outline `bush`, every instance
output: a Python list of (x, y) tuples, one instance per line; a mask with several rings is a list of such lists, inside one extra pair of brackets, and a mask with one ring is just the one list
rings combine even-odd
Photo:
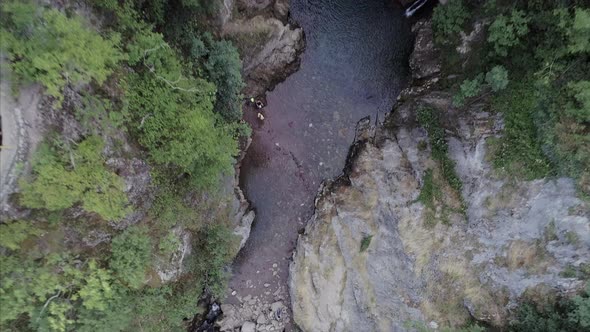
[(202, 257), (197, 261), (193, 262), (193, 271), (198, 275), (204, 276), (204, 285), (206, 290), (216, 298), (223, 296), (230, 275), (226, 270), (227, 265), (230, 263), (236, 250), (237, 242), (236, 237), (227, 226), (220, 224), (214, 224), (201, 231), (198, 238), (196, 247), (198, 251), (204, 253), (207, 257)]
[(502, 56), (506, 56), (511, 48), (517, 45), (521, 42), (521, 38), (525, 36), (529, 31), (528, 26), (530, 19), (526, 17), (524, 12), (519, 10), (512, 10), (510, 16), (499, 15), (489, 27), (489, 35), (487, 40), (492, 46), (496, 55)]
[(144, 284), (146, 271), (151, 261), (152, 247), (151, 240), (144, 229), (137, 227), (132, 227), (112, 239), (112, 257), (110, 261), (110, 266), (120, 280), (131, 288), (136, 289), (140, 287)]
[(485, 80), (493, 92), (497, 92), (502, 90), (506, 88), (509, 82), (508, 77), (508, 73), (506, 69), (502, 66), (494, 66), (487, 74), (486, 72)]
[(2, 22), (0, 31), (3, 47), (9, 52), (12, 68), (19, 79), (29, 82), (39, 82), (45, 87), (46, 93), (58, 99), (58, 104), (63, 100), (62, 91), (67, 84), (75, 85), (94, 81), (99, 84), (105, 81), (112, 69), (123, 57), (118, 48), (120, 37), (115, 33), (105, 40), (97, 32), (89, 29), (79, 16), (69, 18), (58, 10), (41, 8), (34, 3), (10, 1), (1, 5)]
[(491, 152), (493, 156), (492, 165), (507, 174), (511, 174), (529, 180), (544, 177), (552, 173), (552, 167), (542, 150), (534, 120), (538, 99), (532, 87), (526, 84), (514, 84), (493, 99), (492, 109), (498, 112), (502, 112), (504, 116), (505, 126), (503, 135), (500, 139), (491, 141)]
[(553, 307), (538, 308), (530, 304), (525, 304), (518, 308), (515, 319), (510, 324), (510, 330), (516, 332), (529, 332), (582, 331), (588, 331), (590, 328), (590, 285), (588, 283), (585, 294), (579, 295), (570, 300), (565, 299), (558, 303)]
[(460, 86), (460, 92), (453, 97), (453, 105), (457, 107), (463, 106), (466, 99), (471, 98), (477, 96), (481, 92), (484, 76), (480, 74), (475, 78), (471, 80), (468, 79), (464, 80)]
[(462, 31), (464, 23), (469, 16), (468, 10), (464, 7), (462, 0), (451, 0), (446, 4), (437, 6), (434, 10), (432, 18), (433, 29), (436, 42), (441, 44), (448, 43), (458, 36), (458, 33)]
[(211, 44), (205, 67), (211, 80), (217, 87), (216, 99), (214, 111), (222, 115), (227, 122), (235, 122), (241, 120), (242, 116), (242, 100), (241, 91), (245, 85), (241, 76), (241, 63), (237, 49), (229, 41), (223, 40), (214, 42)]
[(42, 208), (52, 211), (56, 211), (72, 207), (76, 203), (81, 202), (83, 208), (87, 211), (96, 213), (106, 220), (118, 220), (124, 217), (129, 212), (127, 196), (124, 191), (125, 185), (121, 178), (106, 168), (102, 152), (104, 144), (100, 138), (93, 136), (79, 143), (77, 147), (68, 151), (60, 150), (47, 144), (41, 145), (33, 163), (33, 180), (29, 182), (22, 180), (20, 184), (22, 195), (21, 204), (27, 207), (38, 209)]

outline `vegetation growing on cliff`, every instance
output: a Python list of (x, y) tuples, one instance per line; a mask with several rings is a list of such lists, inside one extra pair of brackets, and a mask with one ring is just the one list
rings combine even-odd
[(590, 105), (588, 101), (590, 74), (590, 9), (585, 1), (501, 1), (489, 0), (483, 5), (459, 0), (451, 0), (447, 5), (434, 8), (433, 27), (437, 43), (447, 50), (453, 49), (460, 44), (460, 32), (470, 33), (474, 22), (484, 22), (483, 37), (473, 43), (470, 58), (462, 63), (445, 51), (445, 71), (459, 74), (459, 83), (454, 83), (456, 91), (456, 106), (462, 106), (473, 101), (492, 98), (490, 110), (503, 113), (506, 123), (503, 137), (492, 142), (492, 157), (494, 166), (505, 174), (512, 174), (528, 180), (554, 174), (575, 177), (582, 192), (590, 194), (590, 136), (588, 132)]
[[(435, 7), (433, 18), (434, 39), (443, 53), (444, 86), (455, 94), (453, 105), (461, 110), (477, 103), (484, 106), (485, 111), (502, 113), (504, 127), (500, 137), (488, 139), (488, 154), (491, 163), (501, 176), (527, 180), (537, 179), (555, 175), (573, 177), (582, 193), (590, 194), (590, 83), (590, 7), (587, 1), (517, 1), (491, 0), (480, 2), (450, 0), (447, 5)], [(556, 304), (543, 307), (527, 304), (515, 311), (509, 330), (518, 331), (587, 331), (590, 327), (590, 303), (587, 290), (574, 298), (563, 297)], [(426, 181), (432, 181), (432, 174), (427, 174), (419, 200), (429, 203), (436, 192)], [(465, 50), (465, 36), (482, 27), (481, 34), (473, 33), (467, 54), (459, 54), (458, 49)], [(588, 276), (573, 269), (566, 274), (570, 277), (587, 281)]]
[[(214, 39), (205, 23), (213, 8), (208, 1), (117, 1), (111, 0), (91, 1), (82, 10), (68, 2), (60, 10), (32, 1), (11, 0), (0, 3), (0, 38), (19, 84), (40, 83), (50, 102), (47, 108), (51, 115), (77, 122), (72, 130), (67, 123), (56, 123), (35, 155), (31, 171), (20, 183), (21, 191), (16, 200), (27, 212), (22, 220), (0, 222), (0, 303), (0, 329), (8, 331), (183, 331), (197, 309), (197, 302), (204, 291), (217, 296), (223, 293), (227, 274), (225, 268), (236, 250), (236, 242), (229, 228), (229, 213), (221, 213), (205, 204), (195, 210), (193, 202), (195, 196), (217, 197), (215, 191), (223, 174), (231, 174), (239, 135), (248, 134), (248, 128), (241, 122), (241, 66), (237, 51), (229, 42)], [(128, 218), (134, 207), (128, 197), (129, 186), (119, 171), (109, 166), (112, 161), (127, 158), (145, 159), (149, 162), (153, 187), (150, 192), (158, 198), (148, 216), (130, 227)], [(192, 245), (199, 252), (185, 260), (181, 279), (163, 284), (157, 274), (158, 264), (167, 263), (184, 245)], [(190, 237), (178, 238), (176, 228), (192, 233)], [(87, 18), (89, 11), (100, 24), (91, 24)]]

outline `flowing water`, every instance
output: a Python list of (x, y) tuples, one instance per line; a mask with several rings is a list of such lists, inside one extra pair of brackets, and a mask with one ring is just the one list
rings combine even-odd
[[(255, 109), (245, 109), (245, 117), (253, 128), (253, 141), (242, 164), (240, 184), (257, 214), (248, 242), (234, 263), (230, 287), (242, 297), (249, 295), (261, 297), (272, 303), (276, 297), (273, 293), (280, 287), (284, 303), (289, 304), (287, 285), (288, 266), (298, 235), (313, 212), (313, 201), (322, 180), (335, 177), (341, 173), (349, 147), (353, 140), (356, 121), (368, 115), (382, 120), (385, 113), (390, 111), (406, 79), (408, 54), (411, 46), (410, 25), (403, 16), (403, 11), (390, 0), (291, 0), (291, 18), (303, 27), (306, 35), (306, 49), (302, 56), (300, 69), (267, 94), (267, 105), (263, 110), (265, 121), (258, 120)], [(225, 302), (238, 303), (236, 297), (229, 295)]]

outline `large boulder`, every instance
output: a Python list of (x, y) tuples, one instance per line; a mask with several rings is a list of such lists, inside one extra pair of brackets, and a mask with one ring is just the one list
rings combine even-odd
[(223, 26), (223, 36), (233, 40), (239, 50), (243, 61), (243, 76), (247, 86), (243, 92), (247, 95), (258, 95), (262, 94), (296, 70), (298, 65), (298, 57), (304, 46), (302, 29), (294, 27), (289, 24), (285, 24), (280, 20), (273, 17), (266, 17), (261, 14), (252, 18), (232, 21)]

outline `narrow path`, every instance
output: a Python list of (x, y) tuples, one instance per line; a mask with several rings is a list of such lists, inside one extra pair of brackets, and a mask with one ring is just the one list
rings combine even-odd
[(19, 173), (17, 166), (30, 159), (31, 154), (42, 138), (39, 118), (38, 107), (41, 97), (40, 88), (35, 85), (19, 89), (19, 96), (15, 97), (13, 92), (8, 61), (4, 56), (0, 54), (0, 128), (1, 132), (0, 151), (0, 215), (9, 212), (10, 208), (8, 201), (9, 196), (15, 192)]

